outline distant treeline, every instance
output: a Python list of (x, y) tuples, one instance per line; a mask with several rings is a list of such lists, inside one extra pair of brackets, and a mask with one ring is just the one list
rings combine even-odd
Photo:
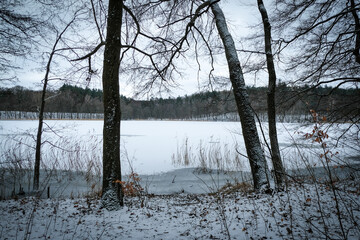
[[(214, 91), (197, 93), (192, 95), (174, 98), (153, 98), (149, 100), (135, 100), (121, 95), (122, 120), (134, 119), (191, 119), (214, 120), (238, 120), (236, 106), (231, 91)], [(360, 114), (360, 89), (345, 89), (326, 87), (311, 88), (307, 86), (301, 87), (290, 87), (283, 83), (277, 87), (277, 94), (276, 105), (279, 121), (302, 121), (310, 119), (309, 110), (313, 109), (319, 113), (325, 115), (330, 119), (338, 121), (358, 121)], [(101, 118), (103, 110), (102, 91), (97, 89), (82, 88), (75, 86), (64, 84), (59, 90), (47, 92), (45, 110), (47, 118), (68, 118), (72, 119)], [(25, 112), (29, 113), (28, 118), (35, 118), (40, 104), (41, 92), (18, 86), (11, 88), (0, 88), (0, 118), (5, 119), (20, 116), (27, 118)], [(267, 103), (266, 105), (267, 87), (247, 87), (253, 109), (261, 120), (266, 121)]]

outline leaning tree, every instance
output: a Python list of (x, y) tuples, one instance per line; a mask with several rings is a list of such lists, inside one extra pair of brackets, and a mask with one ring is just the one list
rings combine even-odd
[(252, 172), (254, 187), (257, 190), (264, 188), (269, 187), (267, 172), (267, 164), (261, 145), (257, 131), (253, 110), (251, 106), (245, 84), (244, 77), (238, 57), (235, 45), (231, 35), (228, 29), (225, 17), (217, 2), (211, 5), (211, 7), (213, 13), (218, 31), (223, 43), (230, 74), (230, 79), (233, 89), (233, 91), (239, 114), (242, 127), (242, 131), (250, 164)]
[[(216, 78), (213, 74), (215, 67), (215, 59), (216, 55), (225, 55), (229, 72), (229, 76), (240, 120), (247, 153), (252, 172), (254, 187), (257, 190), (269, 188), (269, 182), (267, 172), (267, 163), (262, 149), (257, 130), (253, 110), (251, 107), (240, 62), (237, 54), (237, 50), (231, 34), (228, 29), (226, 20), (219, 4), (220, 0), (199, 1), (193, 0), (167, 2), (169, 1), (159, 1), (146, 8), (134, 8), (133, 15), (138, 18), (146, 18), (150, 26), (157, 26), (157, 29), (147, 33), (153, 41), (147, 48), (154, 51), (149, 56), (148, 62), (151, 66), (155, 61), (155, 67), (152, 71), (148, 71), (149, 67), (145, 65), (137, 65), (136, 69), (130, 68), (138, 73), (135, 77), (146, 75), (147, 79), (143, 77), (137, 86), (143, 91), (149, 90), (156, 84), (168, 81), (167, 77), (172, 74), (181, 72), (179, 65), (179, 59), (183, 60), (187, 58), (189, 53), (194, 53), (196, 63), (200, 67), (206, 65), (200, 57), (206, 53), (210, 65), (209, 78), (209, 84), (211, 87)], [(134, 7), (137, 1), (133, 1)], [(162, 80), (157, 83), (157, 79)]]

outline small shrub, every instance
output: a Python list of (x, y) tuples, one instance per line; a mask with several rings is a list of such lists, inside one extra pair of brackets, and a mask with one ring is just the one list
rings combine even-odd
[(140, 181), (141, 179), (137, 173), (133, 172), (129, 175), (129, 179), (128, 181), (124, 181), (116, 180), (115, 182), (121, 184), (123, 193), (125, 197), (126, 196), (133, 197), (138, 196), (142, 194), (144, 190), (140, 185)]

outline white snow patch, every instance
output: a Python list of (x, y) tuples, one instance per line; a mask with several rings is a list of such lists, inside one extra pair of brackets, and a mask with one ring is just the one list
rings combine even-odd
[[(294, 185), (286, 192), (277, 193), (273, 195), (262, 195), (235, 193), (226, 195), (202, 195), (180, 194), (165, 196), (147, 196), (126, 199), (125, 206), (117, 211), (108, 211), (101, 208), (100, 200), (88, 199), (50, 199), (42, 200), (30, 198), (15, 200), (0, 201), (0, 239), (7, 239), (114, 239), (228, 239), (291, 239), (323, 239), (327, 236), (337, 239), (342, 237), (332, 193), (326, 186), (303, 185), (298, 187)], [(359, 227), (360, 217), (360, 202), (358, 184), (356, 193), (355, 183), (348, 183), (339, 193), (341, 197), (340, 207), (342, 211), (341, 220), (347, 235), (346, 238), (357, 240), (360, 235)]]

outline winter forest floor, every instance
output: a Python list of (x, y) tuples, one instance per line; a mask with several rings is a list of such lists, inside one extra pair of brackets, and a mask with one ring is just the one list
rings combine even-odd
[(166, 195), (154, 194), (141, 194), (135, 197), (125, 197), (125, 207), (117, 211), (108, 211), (101, 208), (100, 200), (92, 195), (78, 198), (70, 197), (57, 197), (46, 199), (39, 199), (28, 197), (0, 201), (0, 239), (360, 239), (360, 186), (358, 177), (350, 174), (348, 178), (339, 179), (332, 185), (327, 181), (314, 180), (310, 178), (292, 179), (285, 191), (268, 194), (258, 194), (251, 191), (249, 185), (242, 183), (234, 184), (219, 188), (206, 194), (183, 193), (179, 192)]

